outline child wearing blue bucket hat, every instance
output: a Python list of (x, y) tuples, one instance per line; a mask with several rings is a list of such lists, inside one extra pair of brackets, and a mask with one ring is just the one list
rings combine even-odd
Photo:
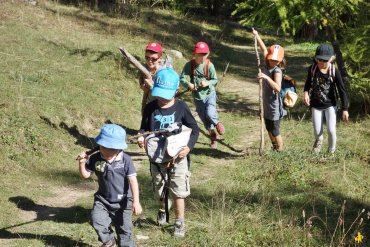
[[(158, 131), (166, 129), (175, 123), (178, 123), (191, 129), (191, 134), (186, 146), (181, 148), (175, 157), (171, 161), (167, 162), (157, 163), (150, 161), (150, 168), (155, 195), (160, 202), (160, 206), (157, 217), (157, 221), (158, 225), (164, 225), (167, 221), (168, 217), (169, 201), (162, 197), (163, 191), (168, 189), (168, 193), (172, 196), (176, 210), (175, 213), (175, 220), (173, 233), (175, 237), (184, 237), (185, 233), (185, 198), (190, 195), (190, 186), (189, 182), (190, 172), (190, 164), (189, 153), (193, 148), (199, 135), (199, 129), (195, 120), (190, 111), (189, 107), (183, 102), (174, 97), (179, 85), (179, 76), (172, 68), (166, 68), (158, 71), (156, 77), (152, 91), (152, 95), (157, 99), (147, 104), (144, 110), (139, 133), (144, 133), (148, 131)], [(143, 137), (138, 137), (138, 145), (143, 148), (145, 143)]]
[(93, 208), (91, 212), (91, 223), (98, 235), (99, 239), (103, 244), (102, 246), (116, 246), (116, 242), (111, 225), (115, 226), (119, 246), (135, 246), (132, 230), (132, 213), (140, 214), (142, 210), (139, 200), (139, 192), (136, 171), (131, 158), (122, 150), (127, 148), (126, 140), (126, 133), (123, 128), (115, 124), (105, 124), (99, 134), (95, 139), (96, 142), (99, 146), (99, 152), (93, 154), (89, 157), (85, 152), (81, 153), (77, 158), (79, 161), (79, 170), (81, 178), (89, 178), (92, 172), (96, 174), (99, 186), (98, 190), (95, 194)]

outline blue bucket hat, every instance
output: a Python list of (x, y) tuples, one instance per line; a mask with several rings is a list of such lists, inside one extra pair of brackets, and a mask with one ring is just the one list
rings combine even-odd
[(166, 68), (159, 70), (156, 74), (155, 83), (154, 81), (154, 86), (151, 92), (152, 96), (154, 96), (162, 98), (169, 100), (173, 98), (179, 86), (179, 76), (176, 71), (170, 68)]
[(126, 139), (126, 134), (125, 130), (121, 127), (115, 124), (105, 124), (102, 128), (99, 134), (95, 139), (95, 140), (97, 144), (106, 148), (115, 149), (125, 149), (127, 148)]

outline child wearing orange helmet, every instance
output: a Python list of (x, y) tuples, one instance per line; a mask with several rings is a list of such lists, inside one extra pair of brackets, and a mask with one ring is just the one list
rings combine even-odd
[(262, 97), (263, 101), (263, 105), (265, 125), (268, 132), (268, 134), (273, 146), (273, 150), (278, 151), (283, 151), (283, 140), (280, 133), (280, 123), (282, 118), (285, 114), (283, 107), (282, 99), (280, 96), (283, 74), (282, 70), (285, 66), (284, 49), (279, 45), (275, 44), (267, 49), (264, 43), (256, 30), (252, 31), (257, 40), (265, 59), (266, 66), (263, 72), (258, 73), (257, 79), (263, 79), (262, 89), (263, 93)]

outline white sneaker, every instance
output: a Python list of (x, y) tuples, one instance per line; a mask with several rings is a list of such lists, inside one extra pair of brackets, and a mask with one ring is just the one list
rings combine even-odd
[(185, 235), (186, 230), (185, 227), (185, 223), (183, 222), (175, 221), (174, 228), (174, 237), (183, 238)]

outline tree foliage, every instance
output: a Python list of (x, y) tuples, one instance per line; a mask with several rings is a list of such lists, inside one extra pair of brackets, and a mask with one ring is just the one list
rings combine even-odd
[(281, 29), (286, 33), (292, 34), (295, 38), (327, 40), (331, 42), (334, 48), (337, 58), (338, 67), (345, 81), (351, 83), (351, 89), (356, 88), (352, 91), (361, 91), (362, 99), (366, 109), (370, 109), (369, 91), (370, 87), (369, 83), (370, 69), (368, 61), (370, 54), (370, 49), (368, 49), (370, 43), (369, 26), (370, 28), (369, 11), (370, 3), (366, 0), (261, 0), (257, 1), (249, 0), (244, 0), (238, 4), (233, 14), (241, 19), (241, 24), (257, 25), (269, 28)]
[[(265, 29), (273, 29), (277, 33), (281, 30), (292, 35), (297, 40), (309, 40), (329, 41), (333, 45), (337, 58), (338, 67), (345, 81), (351, 84), (361, 84), (362, 88), (369, 88), (370, 66), (368, 62), (370, 55), (370, 40), (369, 30), (370, 24), (368, 11), (370, 4), (368, 0), (235, 0), (138, 0), (60, 0), (61, 2), (77, 4), (85, 3), (96, 9), (130, 17), (134, 17), (140, 14), (140, 6), (148, 7), (175, 8), (187, 13), (197, 14), (201, 16), (214, 16), (226, 18), (231, 14), (243, 24), (263, 27)], [(365, 96), (364, 101), (370, 107), (368, 90), (361, 94)]]

